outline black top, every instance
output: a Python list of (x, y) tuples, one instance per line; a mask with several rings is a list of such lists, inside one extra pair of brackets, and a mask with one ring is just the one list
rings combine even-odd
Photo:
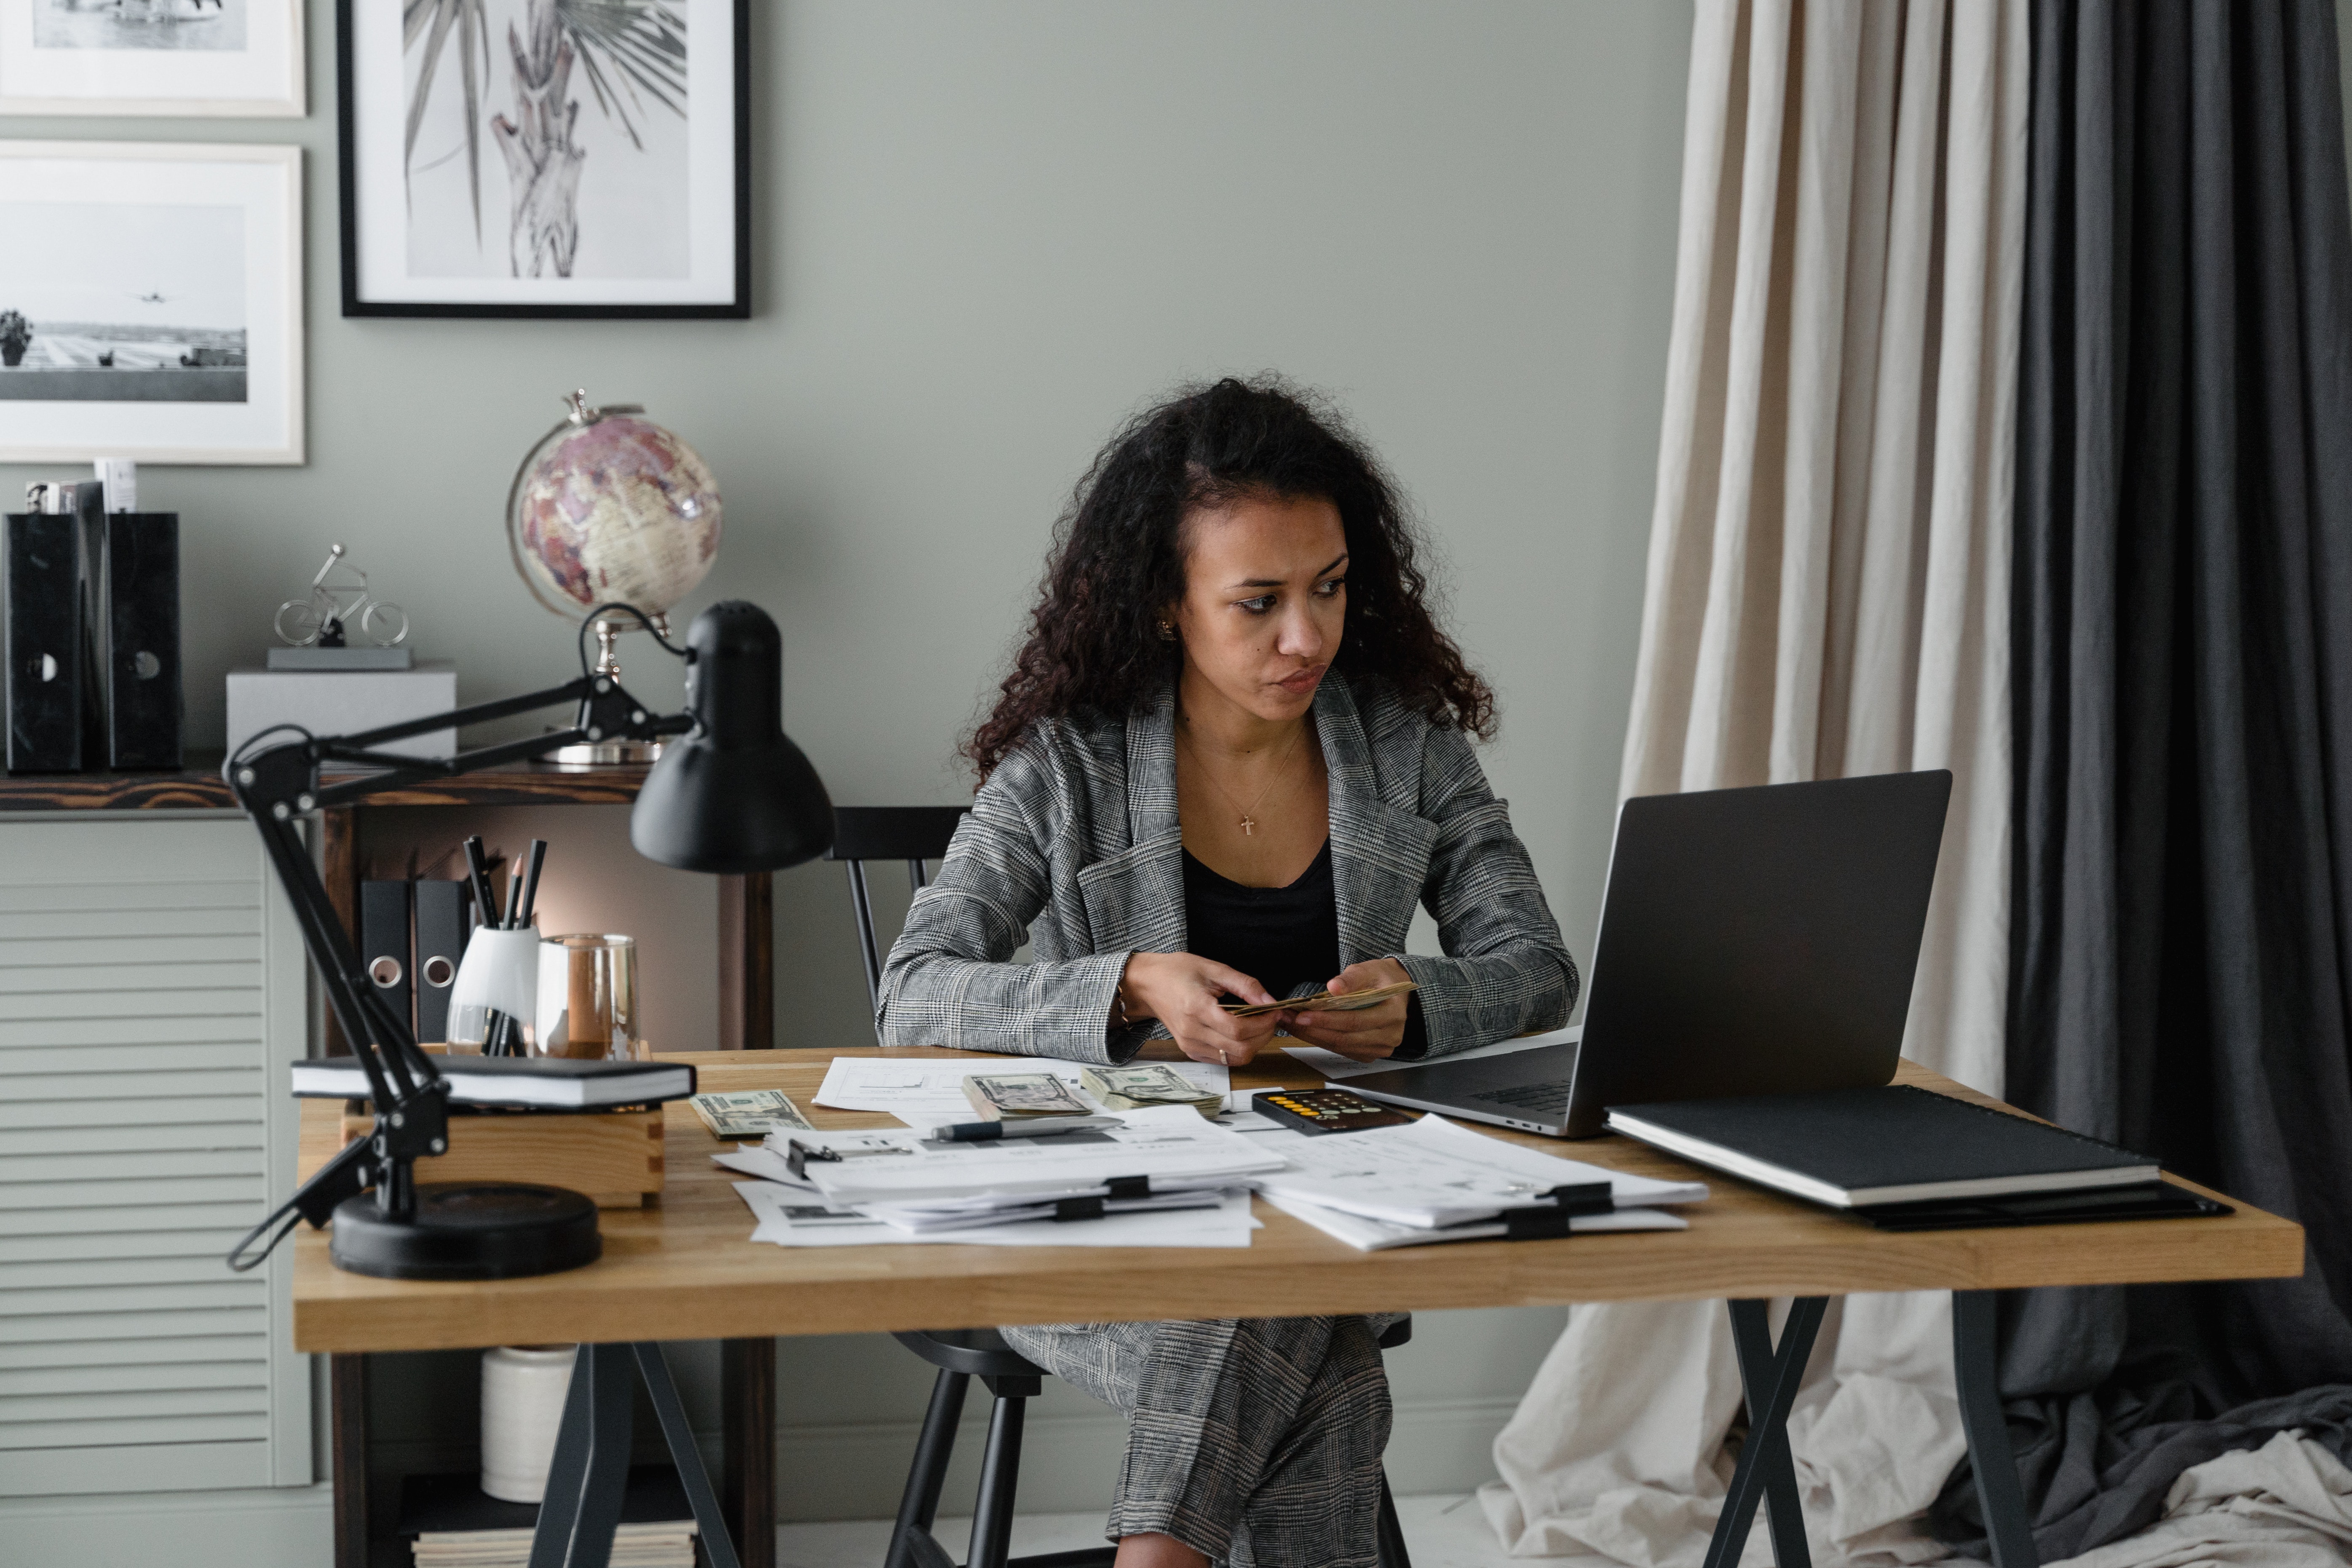
[(1222, 877), (1185, 850), (1183, 867), (1190, 951), (1253, 976), (1276, 999), (1304, 988), (1319, 989), (1340, 970), (1332, 852), (1328, 838), (1310, 867), (1293, 883), (1280, 888), (1250, 888)]

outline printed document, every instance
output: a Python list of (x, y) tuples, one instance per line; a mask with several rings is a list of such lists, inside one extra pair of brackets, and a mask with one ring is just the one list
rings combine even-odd
[(1188, 1106), (1167, 1106), (1118, 1114), (1118, 1126), (1097, 1131), (976, 1143), (936, 1143), (914, 1130), (777, 1133), (767, 1142), (768, 1151), (788, 1160), (793, 1144), (840, 1155), (835, 1160), (804, 1159), (804, 1177), (835, 1203), (898, 1202), (992, 1194), (1026, 1194), (1036, 1198), (1085, 1195), (1116, 1178), (1137, 1176), (1200, 1182), (1214, 1177), (1239, 1187), (1251, 1176), (1280, 1168), (1284, 1157), (1267, 1148), (1264, 1136), (1252, 1138), (1209, 1124)]
[(1250, 1195), (1242, 1190), (1223, 1193), (1213, 1207), (1110, 1215), (1099, 1219), (1066, 1222), (1032, 1220), (973, 1229), (920, 1233), (902, 1229), (855, 1208), (828, 1204), (822, 1196), (771, 1182), (754, 1181), (733, 1184), (760, 1222), (751, 1239), (789, 1247), (949, 1244), (1003, 1246), (1195, 1247), (1247, 1247), (1259, 1223), (1250, 1213)]
[(1248, 1140), (1255, 1148), (1286, 1158), (1286, 1168), (1257, 1177), (1253, 1184), (1268, 1198), (1287, 1197), (1402, 1226), (1428, 1228), (1491, 1218), (1505, 1210), (1546, 1206), (1542, 1194), (1554, 1186), (1607, 1181), (1621, 1209), (1702, 1202), (1708, 1194), (1705, 1184), (1628, 1175), (1471, 1131), (1433, 1114), (1408, 1125), (1325, 1136), (1261, 1134)]
[[(1064, 1082), (1087, 1106), (1100, 1109), (1102, 1101), (1083, 1088), (1079, 1076), (1084, 1064), (1055, 1058), (1006, 1056), (982, 1059), (835, 1058), (814, 1102), (831, 1109), (885, 1112), (920, 1131), (980, 1120), (964, 1092), (963, 1079), (972, 1074), (1048, 1073)], [(1223, 1065), (1185, 1062), (1165, 1064), (1203, 1090), (1223, 1096), (1230, 1092), (1230, 1074)]]
[[(1272, 1206), (1361, 1250), (1382, 1250), (1395, 1247), (1498, 1237), (1507, 1234), (1507, 1226), (1498, 1219), (1446, 1227), (1409, 1226), (1349, 1213), (1270, 1193), (1262, 1194)], [(1687, 1229), (1687, 1221), (1659, 1209), (1634, 1208), (1571, 1217), (1569, 1225), (1575, 1233)]]

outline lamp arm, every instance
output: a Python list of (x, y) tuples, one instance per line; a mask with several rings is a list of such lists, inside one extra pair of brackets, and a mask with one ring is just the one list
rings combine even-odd
[[(255, 751), (248, 742), (223, 767), (232, 793), (257, 827), (328, 1002), (368, 1082), (376, 1114), (370, 1136), (348, 1145), (231, 1250), (231, 1268), (252, 1268), (299, 1221), (324, 1226), (337, 1204), (373, 1185), (380, 1212), (400, 1219), (415, 1214), (414, 1162), (447, 1150), (446, 1081), (371, 983), (295, 824), (300, 816), (421, 783), (536, 757), (567, 743), (612, 738), (647, 740), (687, 732), (695, 723), (690, 714), (656, 715), (608, 677), (584, 675), (562, 686), (344, 737), (304, 735)], [(375, 752), (373, 747), (413, 735), (502, 718), (565, 701), (579, 704), (570, 730), (469, 751), (446, 760), (423, 760)], [(321, 786), (320, 769), (328, 760), (378, 764), (385, 770)], [(258, 1253), (246, 1256), (250, 1244), (290, 1214)]]

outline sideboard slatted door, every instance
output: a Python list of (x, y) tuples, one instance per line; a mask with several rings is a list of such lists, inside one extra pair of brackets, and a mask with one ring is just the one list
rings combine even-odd
[(243, 818), (128, 816), (0, 823), (0, 1496), (302, 1485), (311, 1481), (309, 1369), (289, 1346), (288, 1247), (262, 1270), (233, 1275), (222, 1261), (228, 1246), (293, 1186), (297, 1120), (286, 1074), (304, 1047), (305, 972), (298, 931)]

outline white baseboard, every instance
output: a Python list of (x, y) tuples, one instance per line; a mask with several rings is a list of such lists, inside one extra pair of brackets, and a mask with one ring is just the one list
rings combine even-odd
[(288, 1568), (332, 1562), (332, 1489), (321, 1484), (298, 1488), (0, 1500), (0, 1557), (12, 1568)]
[[(919, 1426), (913, 1421), (785, 1427), (778, 1431), (779, 1519), (787, 1521), (887, 1518), (895, 1514)], [(1465, 1492), (1493, 1478), (1491, 1443), (1519, 1403), (1515, 1396), (1422, 1400), (1398, 1404), (1386, 1458), (1391, 1488), (1399, 1496)], [(1124, 1423), (1117, 1415), (1033, 1415), (1026, 1420), (1018, 1497), (1023, 1510), (1045, 1513), (1108, 1510), (1124, 1446)], [(976, 1417), (963, 1422), (943, 1496), (943, 1513), (968, 1513), (985, 1436), (985, 1407), (975, 1398)]]

